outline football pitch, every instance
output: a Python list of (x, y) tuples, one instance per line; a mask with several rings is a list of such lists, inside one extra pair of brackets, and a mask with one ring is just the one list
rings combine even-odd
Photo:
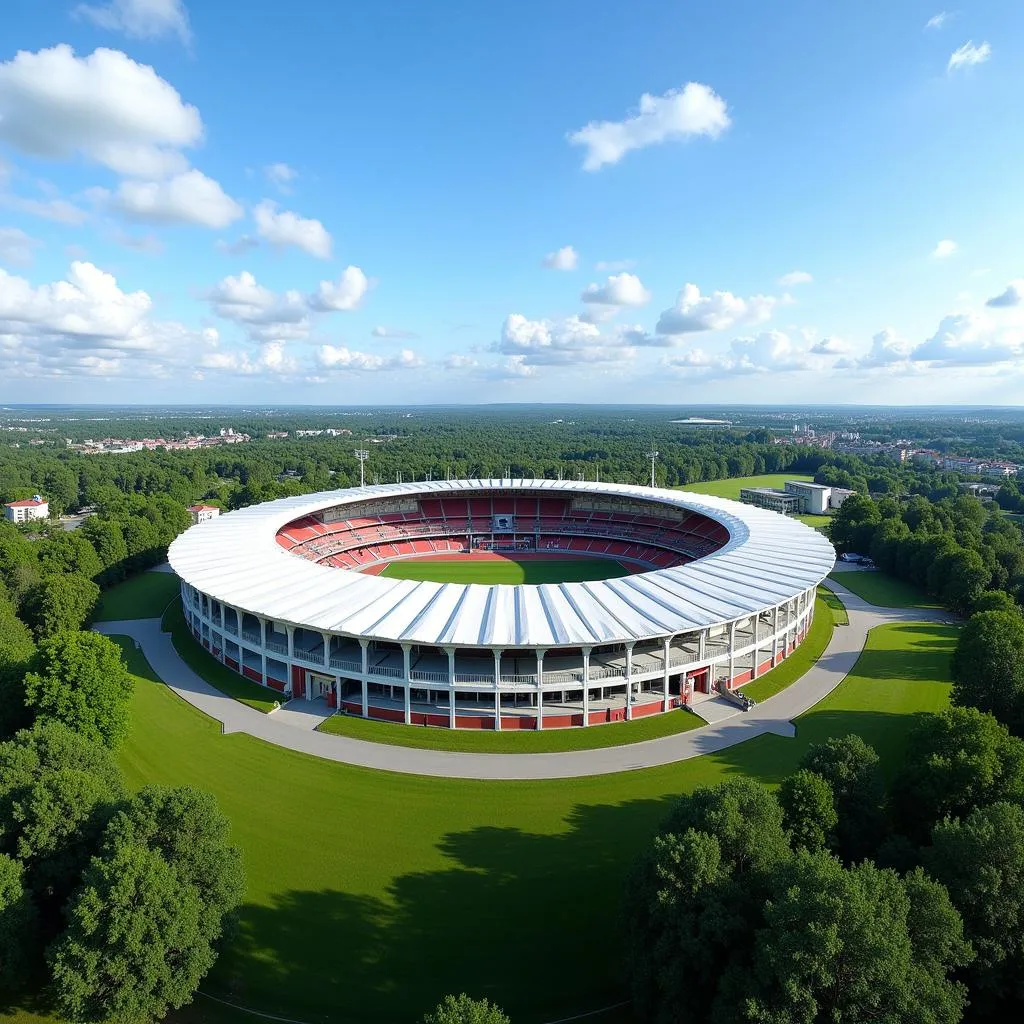
[(513, 558), (495, 558), (407, 559), (389, 563), (379, 575), (391, 578), (442, 583), (495, 585), (545, 584), (599, 580), (625, 576), (637, 571), (613, 559), (596, 558), (536, 559), (517, 560)]

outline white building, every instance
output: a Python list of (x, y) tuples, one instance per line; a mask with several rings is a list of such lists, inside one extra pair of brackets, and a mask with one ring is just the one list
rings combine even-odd
[(209, 520), (219, 516), (221, 511), (218, 507), (204, 504), (198, 504), (189, 506), (188, 510), (192, 518), (193, 524), (198, 524)]
[(799, 481), (785, 481), (785, 492), (796, 495), (802, 499), (804, 504), (803, 511), (809, 514), (825, 514), (829, 507), (829, 500), (832, 490), (829, 486)]
[(5, 517), (8, 522), (19, 523), (49, 518), (49, 508), (48, 501), (39, 495), (35, 495), (30, 499), (26, 499), (5, 503)]

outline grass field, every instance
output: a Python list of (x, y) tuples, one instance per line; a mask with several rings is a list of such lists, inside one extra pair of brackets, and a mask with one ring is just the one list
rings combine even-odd
[(270, 712), (278, 701), (282, 703), (287, 699), (283, 695), (248, 679), (218, 661), (195, 640), (185, 621), (179, 596), (166, 610), (162, 619), (162, 630), (171, 634), (172, 643), (179, 656), (194, 672), (213, 686), (230, 696), (263, 713)]
[(703, 482), (686, 485), (677, 489), (738, 500), (740, 489), (748, 487), (763, 487), (783, 489), (786, 480), (813, 481), (813, 476), (799, 473), (778, 473)]
[(840, 597), (823, 586), (819, 586), (817, 592), (820, 599), (824, 601), (831, 611), (832, 617), (836, 625), (847, 625), (849, 621), (848, 613)]
[(578, 582), (622, 577), (636, 571), (636, 567), (631, 568), (613, 559), (591, 558), (544, 559), (518, 561), (512, 558), (477, 560), (476, 559), (409, 559), (390, 562), (380, 575), (391, 578), (442, 583), (504, 585)]
[(160, 617), (169, 603), (179, 595), (180, 583), (177, 576), (171, 573), (151, 571), (140, 574), (103, 592), (93, 620), (99, 622)]
[(922, 591), (908, 583), (876, 570), (846, 570), (830, 573), (830, 578), (870, 603), (881, 607), (934, 609), (942, 607)]
[[(410, 728), (403, 725), (340, 715), (327, 719), (320, 727), (321, 731), (372, 741), (419, 748), (518, 754), (599, 748), (641, 742), (698, 728), (706, 723), (697, 715), (681, 710), (634, 721), (595, 727), (515, 732), (496, 732), (489, 730), (452, 730), (444, 728)], [(831, 639), (834, 618), (840, 612), (845, 620), (845, 610), (837, 598), (821, 588), (812, 629), (801, 648), (781, 665), (742, 690), (758, 700), (778, 692), (799, 678), (821, 654)], [(826, 594), (838, 605), (838, 613), (830, 610)]]
[[(800, 720), (796, 741), (767, 735), (719, 753), (662, 768), (566, 781), (509, 783), (445, 780), (371, 772), (291, 753), (240, 734), (222, 735), (218, 726), (154, 681), (144, 660), (129, 644), (125, 653), (139, 680), (133, 700), (133, 729), (119, 759), (132, 786), (153, 782), (193, 784), (214, 791), (231, 818), (250, 881), (240, 929), (203, 989), (261, 1011), (310, 1022), (413, 1022), (445, 992), (466, 990), (498, 1000), (518, 1024), (535, 1024), (616, 1002), (625, 993), (619, 898), (625, 870), (677, 794), (742, 772), (774, 785), (790, 772), (810, 743), (854, 730), (876, 746), (888, 771), (901, 757), (913, 713), (941, 708), (948, 701), (948, 665), (956, 630), (931, 624), (885, 626), (874, 632), (851, 678)], [(524, 949), (543, 970), (529, 971), (529, 985), (519, 969)], [(222, 1019), (201, 1003), (195, 1021)], [(561, 969), (568, 950), (576, 970)]]

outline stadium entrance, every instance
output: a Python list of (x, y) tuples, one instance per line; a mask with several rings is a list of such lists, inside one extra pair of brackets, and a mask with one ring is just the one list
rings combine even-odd
[(313, 672), (306, 672), (306, 687), (307, 699), (312, 700), (324, 698), (334, 691), (335, 680), (331, 677), (324, 676)]

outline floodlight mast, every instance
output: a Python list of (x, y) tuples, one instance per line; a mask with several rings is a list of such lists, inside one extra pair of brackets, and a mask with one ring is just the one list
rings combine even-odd
[(365, 488), (365, 461), (369, 458), (370, 452), (364, 449), (359, 449), (354, 451), (354, 455), (359, 462), (360, 468), (360, 487)]
[(645, 454), (651, 459), (651, 481), (650, 485), (653, 490), (656, 486), (656, 474), (655, 465), (660, 453), (656, 450), (653, 449)]

